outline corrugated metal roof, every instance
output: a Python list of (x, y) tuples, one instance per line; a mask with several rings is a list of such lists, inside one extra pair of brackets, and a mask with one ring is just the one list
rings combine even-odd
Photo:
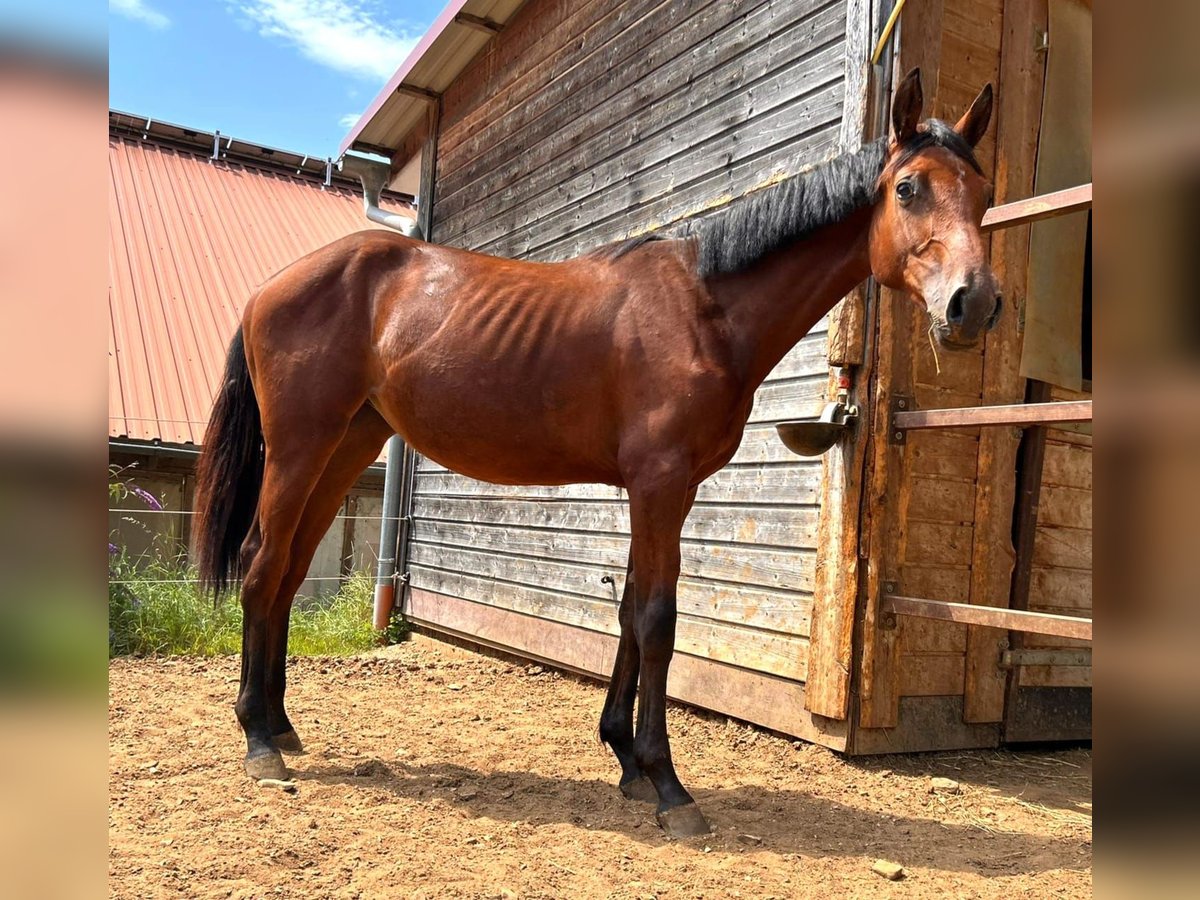
[[(126, 133), (115, 122), (110, 128), (109, 435), (179, 444), (201, 442), (228, 344), (251, 292), (271, 274), (307, 253), (349, 233), (375, 227), (364, 218), (361, 195), (339, 181), (328, 185), (292, 164), (278, 167), (227, 157), (216, 161), (197, 149)], [(212, 145), (213, 135), (199, 135), (195, 143)]]
[[(527, 0), (451, 0), (420, 41), (342, 141), (339, 154), (355, 149), (390, 155), (422, 120), (430, 95), (440, 95), (469, 64), (493, 36), (517, 13)], [(405, 160), (393, 160), (399, 165)]]

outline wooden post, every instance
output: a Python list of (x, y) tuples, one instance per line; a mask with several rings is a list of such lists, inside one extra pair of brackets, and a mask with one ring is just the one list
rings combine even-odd
[[(854, 436), (835, 445), (825, 456), (821, 483), (814, 593), (810, 629), (805, 708), (817, 715), (840, 720), (848, 717), (854, 616), (859, 590), (860, 509), (869, 427), (859, 423)], [(869, 369), (860, 372), (859, 384), (869, 385), (871, 373)]]
[[(853, 649), (852, 638), (859, 583), (859, 518), (868, 428), (860, 424), (855, 435), (832, 448), (824, 457), (817, 544), (818, 550), (809, 641), (805, 706), (813, 714), (841, 721), (848, 717)], [(857, 150), (870, 135), (870, 68), (867, 58), (871, 34), (871, 0), (846, 0), (845, 101), (839, 146), (844, 151)], [(866, 289), (861, 286), (853, 290), (831, 313), (827, 345), (828, 362), (833, 367), (859, 367), (864, 365), (866, 328)], [(869, 365), (858, 372), (856, 398), (865, 408), (871, 373)], [(831, 374), (830, 389), (836, 388), (836, 374)]]
[[(1029, 196), (1033, 189), (1041, 108), (1044, 55), (1038, 52), (1037, 33), (1047, 25), (1047, 0), (1009, 0), (1005, 3), (997, 116), (996, 201)], [(1010, 588), (1014, 562), (1012, 536), (1017, 451), (1022, 433), (1012, 427), (982, 428), (980, 439), (969, 603), (996, 606), (1010, 606)], [(982, 404), (988, 405), (1021, 402), (1025, 393), (1018, 366), (1021, 343), (1018, 315), (1025, 298), (1030, 227), (1024, 225), (997, 230), (992, 236), (991, 263), (1003, 291), (1006, 311), (985, 342)], [(1003, 720), (1008, 673), (999, 666), (1000, 654), (1008, 645), (1008, 633), (1000, 628), (968, 627), (965, 667), (964, 722), (991, 723)]]
[(881, 291), (879, 322), (878, 361), (873, 391), (868, 483), (862, 507), (863, 542), (867, 558), (865, 589), (862, 606), (862, 644), (859, 695), (859, 725), (865, 728), (895, 727), (898, 717), (899, 691), (898, 661), (900, 620), (882, 610), (882, 595), (897, 590), (904, 550), (907, 479), (903, 478), (905, 448), (889, 441), (892, 405), (898, 395), (912, 395), (912, 362), (913, 304), (906, 298), (886, 289)]

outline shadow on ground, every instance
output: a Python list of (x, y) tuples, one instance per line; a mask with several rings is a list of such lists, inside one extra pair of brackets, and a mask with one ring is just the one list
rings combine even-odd
[[(1081, 841), (1009, 832), (993, 833), (967, 825), (871, 812), (799, 791), (748, 786), (695, 791), (697, 801), (717, 831), (711, 838), (691, 840), (715, 849), (746, 850), (745, 836), (760, 837), (762, 849), (811, 857), (848, 856), (903, 858), (907, 865), (951, 871), (995, 872), (1035, 874), (1053, 869), (1088, 870), (1091, 854), (1081, 850)], [(662, 845), (666, 840), (653, 821), (653, 806), (621, 798), (615, 785), (595, 779), (556, 778), (520, 771), (484, 773), (456, 764), (419, 766), (370, 760), (350, 767), (312, 764), (295, 769), (296, 781), (348, 786), (365, 791), (386, 790), (399, 799), (428, 802), (439, 799), (461, 808), (473, 816), (540, 826), (561, 823), (593, 830), (617, 832), (644, 844)], [(829, 833), (835, 833), (844, 840), (831, 844)], [(848, 833), (859, 837), (848, 845), (844, 839)]]

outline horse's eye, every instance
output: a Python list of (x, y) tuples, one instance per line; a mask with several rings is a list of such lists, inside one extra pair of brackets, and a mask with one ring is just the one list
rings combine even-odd
[(916, 190), (915, 186), (911, 180), (900, 181), (896, 186), (896, 194), (898, 199), (901, 204), (907, 204), (915, 196)]

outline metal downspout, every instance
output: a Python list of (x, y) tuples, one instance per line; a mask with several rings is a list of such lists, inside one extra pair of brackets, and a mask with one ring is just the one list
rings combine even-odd
[[(412, 506), (412, 491), (417, 455), (397, 434), (388, 440), (380, 534), (380, 550), (373, 606), (373, 627), (381, 633), (388, 629), (397, 600), (397, 583), (402, 587), (407, 581), (407, 565)], [(432, 231), (432, 201), (436, 162), (436, 141), (440, 115), (440, 97), (432, 110), (430, 134), (423, 154), (418, 212), (419, 221), (381, 209), (379, 203), (381, 192), (391, 178), (390, 164), (347, 155), (338, 162), (339, 170), (358, 177), (363, 185), (365, 216), (371, 221), (399, 231), (408, 236), (423, 239)]]
[(409, 452), (407, 446), (399, 435), (392, 435), (387, 444), (387, 459), (381, 516), (380, 549), (373, 605), (373, 624), (375, 629), (382, 632), (387, 630), (395, 603), (395, 593), (401, 501), (404, 482), (403, 461)]
[(422, 238), (423, 236), (417, 222), (413, 218), (382, 209), (379, 205), (382, 190), (390, 179), (390, 168), (388, 164), (360, 157), (345, 155), (338, 162), (339, 171), (358, 177), (363, 187), (364, 215), (371, 221), (396, 230), (410, 237)]

